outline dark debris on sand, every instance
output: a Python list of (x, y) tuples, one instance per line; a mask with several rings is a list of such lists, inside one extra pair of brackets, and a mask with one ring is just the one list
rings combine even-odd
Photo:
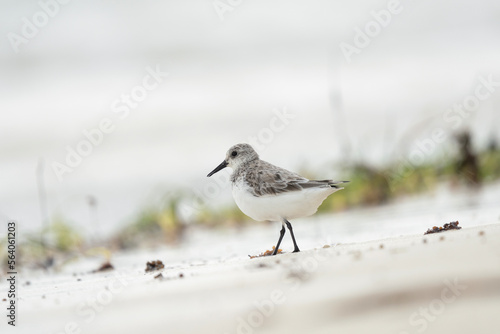
[(155, 260), (157, 261), (151, 261), (146, 263), (146, 267), (145, 272), (149, 272), (159, 270), (164, 268), (164, 264), (159, 260)]
[(443, 227), (439, 227), (435, 226), (431, 229), (429, 229), (423, 234), (425, 235), (435, 233), (437, 233), (450, 230), (457, 230), (461, 229), (458, 221), (454, 221), (456, 222), (452, 222), (444, 224)]
[(114, 268), (112, 264), (108, 261), (106, 261), (98, 268), (92, 271), (92, 273), (102, 272), (104, 271), (113, 270)]

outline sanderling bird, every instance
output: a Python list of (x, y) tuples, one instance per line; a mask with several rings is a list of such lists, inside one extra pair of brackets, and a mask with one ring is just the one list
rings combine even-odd
[(294, 252), (300, 251), (297, 245), (290, 220), (311, 215), (315, 213), (322, 202), (331, 194), (344, 188), (337, 186), (350, 181), (314, 180), (310, 180), (288, 170), (278, 167), (260, 159), (256, 151), (249, 144), (238, 144), (233, 146), (227, 151), (225, 160), (206, 176), (209, 177), (226, 167), (231, 167), (233, 171), (231, 178), (233, 198), (242, 212), (253, 219), (259, 221), (282, 221), (282, 226), (277, 244), (272, 255), (276, 254), (285, 233), (285, 224), (289, 230), (294, 246)]

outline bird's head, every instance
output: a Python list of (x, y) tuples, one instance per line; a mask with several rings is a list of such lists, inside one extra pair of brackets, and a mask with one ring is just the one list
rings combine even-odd
[(226, 167), (230, 167), (234, 170), (240, 166), (251, 161), (259, 158), (257, 152), (248, 144), (243, 143), (241, 144), (237, 144), (233, 146), (227, 151), (225, 160), (211, 172), (206, 176), (209, 177)]

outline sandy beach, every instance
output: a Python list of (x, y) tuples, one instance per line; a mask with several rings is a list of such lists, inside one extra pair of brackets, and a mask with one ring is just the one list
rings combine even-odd
[[(19, 309), (18, 324), (14, 330), (9, 325), (8, 332), (23, 333), (130, 333), (149, 332), (190, 333), (427, 333), (497, 333), (500, 329), (498, 314), (500, 307), (500, 223), (427, 235), (411, 235), (367, 242), (333, 245), (270, 257), (251, 259), (241, 257), (179, 263), (170, 266), (167, 260), (162, 270), (146, 273), (140, 259), (161, 257), (162, 253), (143, 253), (131, 260), (130, 256), (117, 257), (114, 271), (89, 274), (85, 267), (95, 265), (90, 263), (71, 264), (57, 276), (41, 276), (26, 283), (25, 276), (19, 286)], [(5, 319), (1, 325), (3, 334), (6, 328)], [(5, 287), (3, 278), (1, 289), (4, 296)], [(77, 267), (81, 272), (69, 273)]]

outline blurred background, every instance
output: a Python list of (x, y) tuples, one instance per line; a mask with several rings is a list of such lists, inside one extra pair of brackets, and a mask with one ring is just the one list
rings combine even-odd
[[(227, 169), (209, 179), (205, 175), (221, 162), (230, 146), (243, 141), (253, 144), (263, 159), (312, 178), (352, 180), (346, 189), (331, 196), (320, 209), (313, 233), (305, 224), (297, 224), (306, 245), (347, 240), (356, 233), (366, 233), (365, 239), (422, 231), (426, 227), (466, 217), (470, 225), (498, 222), (500, 113), (500, 3), (496, 1), (403, 1), (393, 6), (384, 1), (156, 1), (71, 1), (65, 4), (54, 1), (1, 1), (0, 6), (0, 60), (0, 218), (17, 221), (27, 253), (36, 258), (42, 244), (53, 254), (74, 254), (101, 244), (112, 250), (168, 245), (178, 247), (210, 232), (217, 236), (247, 228), (270, 247), (279, 234), (277, 225), (258, 224), (242, 214), (232, 201)], [(396, 229), (378, 229), (366, 224), (377, 206), (388, 217), (396, 212), (402, 220)], [(415, 225), (412, 219), (423, 212), (433, 214)], [(264, 250), (254, 239), (246, 242)], [(259, 225), (266, 231), (250, 230)]]

